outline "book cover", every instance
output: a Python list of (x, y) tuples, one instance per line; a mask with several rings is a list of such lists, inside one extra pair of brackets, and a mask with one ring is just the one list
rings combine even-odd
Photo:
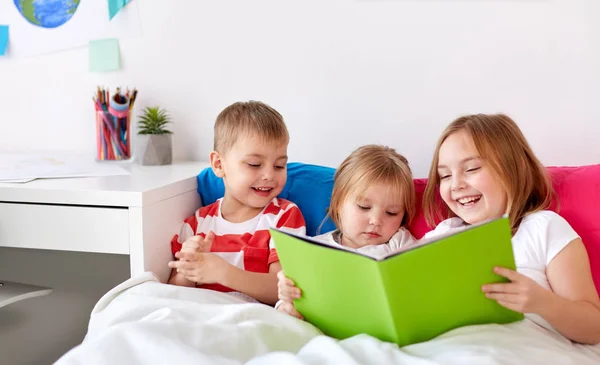
[(490, 323), (507, 323), (523, 319), (523, 314), (502, 307), (496, 301), (488, 299), (480, 289), (483, 284), (508, 281), (492, 272), (495, 265), (515, 269), (511, 240), (511, 232), (508, 218), (504, 217), (484, 224), (470, 226), (455, 233), (420, 242), (381, 258), (373, 258), (339, 246), (332, 246), (309, 237), (297, 236), (275, 228), (271, 231), (284, 273), (302, 290), (302, 298), (295, 300), (296, 309), (310, 322), (330, 336), (341, 339), (364, 333), (371, 335), (385, 341), (394, 342), (401, 346), (428, 340), (454, 328), (468, 325)]

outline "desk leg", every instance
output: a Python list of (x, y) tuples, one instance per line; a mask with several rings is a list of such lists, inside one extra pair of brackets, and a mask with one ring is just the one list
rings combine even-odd
[(163, 283), (167, 281), (171, 269), (166, 265), (172, 258), (170, 242), (174, 234), (178, 233), (184, 219), (193, 214), (201, 205), (199, 194), (194, 190), (153, 204), (142, 208), (134, 207), (129, 207), (130, 241), (130, 255), (131, 277), (146, 271), (153, 271)]

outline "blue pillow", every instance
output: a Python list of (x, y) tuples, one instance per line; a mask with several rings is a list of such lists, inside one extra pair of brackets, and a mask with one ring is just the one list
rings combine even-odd
[[(287, 182), (279, 197), (294, 202), (300, 209), (306, 222), (307, 235), (313, 236), (336, 229), (334, 223), (329, 219), (323, 223), (330, 200), (333, 187), (333, 181), (335, 169), (328, 167), (299, 163), (287, 163)], [(198, 186), (198, 192), (204, 205), (212, 204), (218, 199), (224, 196), (224, 185), (222, 179), (216, 176), (210, 168), (206, 168), (197, 176)]]

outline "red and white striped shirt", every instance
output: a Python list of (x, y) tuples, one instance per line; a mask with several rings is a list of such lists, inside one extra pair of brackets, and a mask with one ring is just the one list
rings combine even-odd
[[(181, 250), (183, 243), (189, 238), (195, 235), (203, 237), (212, 230), (216, 234), (209, 252), (219, 255), (231, 264), (245, 270), (260, 273), (268, 273), (270, 264), (279, 261), (269, 230), (270, 227), (283, 228), (295, 234), (304, 235), (306, 230), (304, 219), (298, 207), (293, 203), (284, 199), (275, 198), (255, 217), (247, 221), (239, 223), (232, 223), (222, 218), (221, 211), (222, 198), (214, 203), (201, 208), (185, 220), (179, 234), (175, 235), (171, 241), (171, 249), (173, 254)], [(203, 284), (196, 287), (226, 292), (233, 290), (218, 284)]]

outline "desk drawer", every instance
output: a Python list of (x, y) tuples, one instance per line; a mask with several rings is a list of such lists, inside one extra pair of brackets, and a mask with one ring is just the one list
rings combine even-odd
[(8, 247), (73, 251), (124, 254), (129, 254), (128, 210), (124, 208), (91, 207), (81, 206), (47, 205), (11, 203), (0, 203), (0, 247)]

